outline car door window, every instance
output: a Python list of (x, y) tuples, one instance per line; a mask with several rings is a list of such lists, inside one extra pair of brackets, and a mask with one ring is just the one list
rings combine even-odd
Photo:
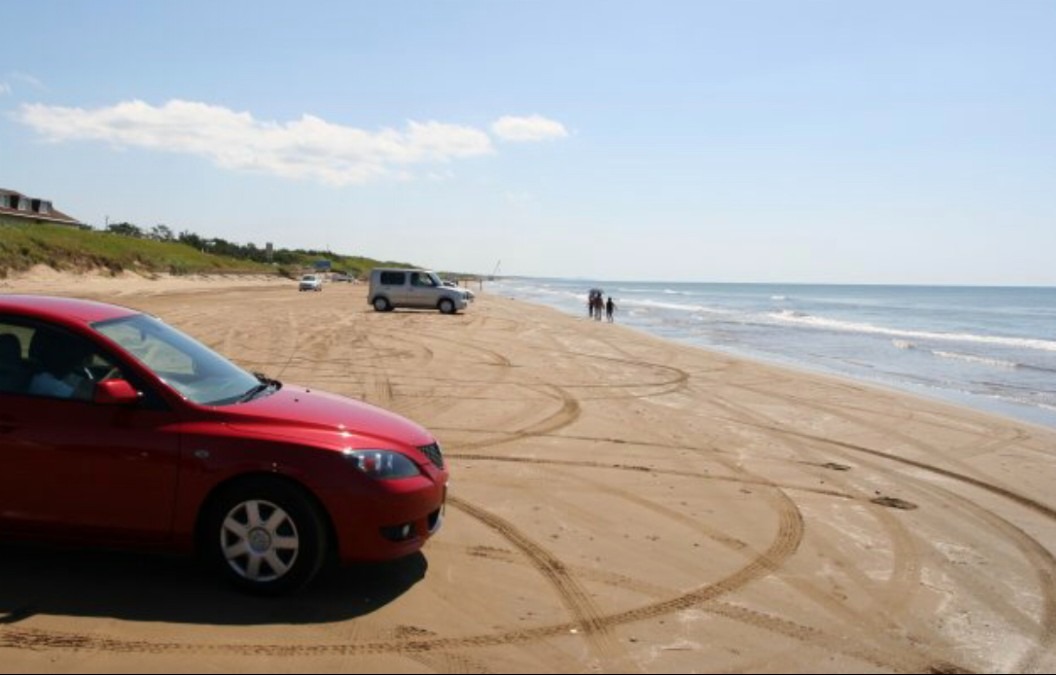
[(405, 281), (405, 274), (401, 272), (382, 272), (380, 276), (380, 281), (382, 285), (402, 286)]
[(120, 372), (112, 360), (100, 353), (90, 341), (55, 326), (0, 320), (0, 393), (19, 394), (86, 401), (91, 400), (96, 383), (106, 378), (120, 377)]

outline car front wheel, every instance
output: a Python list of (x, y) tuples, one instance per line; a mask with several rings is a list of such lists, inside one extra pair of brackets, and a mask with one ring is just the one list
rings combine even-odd
[(389, 302), (386, 298), (382, 297), (376, 297), (373, 302), (373, 306), (376, 311), (381, 312), (385, 312), (391, 310), (391, 306)]
[(267, 478), (254, 478), (235, 485), (214, 501), (205, 520), (202, 540), (214, 564), (224, 576), (241, 588), (255, 593), (271, 595), (292, 591), (306, 584), (317, 574), (326, 556), (327, 546), (326, 530), (319, 509), (299, 487), (281, 481)]
[(439, 304), (439, 311), (444, 314), (453, 314), (455, 311), (455, 306), (453, 302), (449, 299), (442, 299)]

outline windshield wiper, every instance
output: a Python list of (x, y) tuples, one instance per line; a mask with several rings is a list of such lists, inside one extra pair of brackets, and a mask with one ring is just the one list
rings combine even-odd
[(261, 383), (256, 385), (243, 394), (236, 402), (241, 403), (248, 402), (269, 389), (271, 385), (267, 383)]
[(238, 399), (237, 403), (242, 403), (250, 401), (262, 394), (272, 389), (277, 391), (283, 384), (279, 381), (268, 378), (260, 373), (253, 373), (258, 378), (259, 383), (248, 390)]

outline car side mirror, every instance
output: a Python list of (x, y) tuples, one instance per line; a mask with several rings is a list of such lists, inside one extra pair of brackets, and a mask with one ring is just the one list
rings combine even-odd
[(129, 405), (139, 402), (140, 394), (127, 380), (119, 379), (110, 379), (97, 383), (92, 401), (98, 404), (105, 405)]

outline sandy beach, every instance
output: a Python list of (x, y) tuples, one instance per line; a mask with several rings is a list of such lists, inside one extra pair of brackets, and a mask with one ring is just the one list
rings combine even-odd
[(787, 370), (671, 343), (620, 326), (599, 323), (482, 292), (467, 312), (454, 316), (411, 311), (377, 314), (367, 306), (363, 285), (328, 284), (323, 293), (297, 293), (296, 282), (265, 277), (203, 278), (73, 277), (41, 269), (0, 281), (0, 292), (50, 293), (112, 301), (156, 314), (244, 366), (276, 378), (354, 397), (396, 411), (428, 427), (441, 441), (453, 475), (444, 526), (419, 555), (390, 564), (332, 571), (299, 594), (272, 600), (242, 596), (183, 558), (2, 545), (0, 552), (0, 667), (5, 671), (460, 672), (1052, 672), (1056, 667), (1056, 431), (846, 381)]

